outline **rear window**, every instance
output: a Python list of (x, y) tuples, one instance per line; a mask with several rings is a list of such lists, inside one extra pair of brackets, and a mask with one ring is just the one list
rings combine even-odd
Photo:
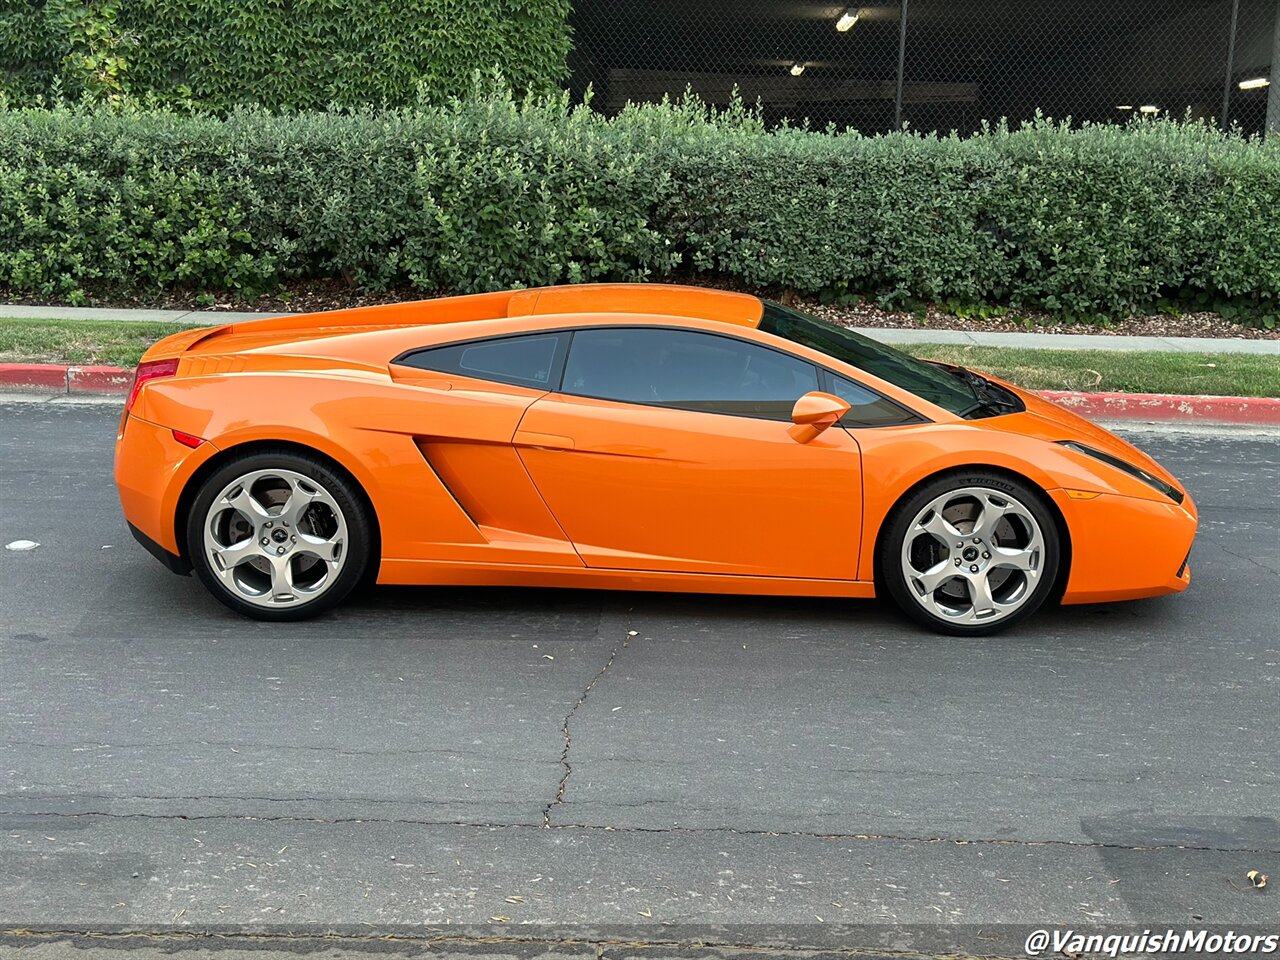
[(550, 389), (558, 377), (559, 367), (562, 361), (565, 336), (561, 334), (535, 334), (497, 338), (423, 349), (398, 359), (396, 363), (431, 371), (456, 374), (485, 380)]

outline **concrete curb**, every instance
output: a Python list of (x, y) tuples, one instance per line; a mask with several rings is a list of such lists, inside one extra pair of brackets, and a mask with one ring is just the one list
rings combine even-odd
[(1039, 395), (1090, 419), (1112, 419), (1166, 422), (1200, 420), (1225, 423), (1274, 426), (1280, 424), (1280, 398), (1265, 398), (1109, 393), (1081, 393), (1065, 391), (1041, 391)]
[(112, 366), (89, 366), (10, 363), (0, 363), (0, 389), (22, 392), (44, 393), (56, 395), (123, 395), (128, 392), (134, 371)]
[[(1163, 422), (1198, 421), (1274, 426), (1280, 425), (1280, 398), (1230, 397), (1111, 393), (1084, 393), (1065, 391), (1042, 391), (1038, 394), (1088, 418)], [(55, 395), (125, 395), (132, 381), (133, 370), (107, 366), (72, 366), (41, 364), (0, 364), (0, 390)]]

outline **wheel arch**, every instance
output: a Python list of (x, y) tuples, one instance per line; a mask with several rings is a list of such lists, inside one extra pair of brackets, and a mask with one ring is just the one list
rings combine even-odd
[(1038, 495), (1042, 504), (1053, 519), (1060, 544), (1059, 568), (1046, 602), (1058, 602), (1065, 591), (1071, 569), (1072, 545), (1069, 526), (1059, 506), (1043, 487), (1025, 474), (1007, 467), (978, 463), (971, 463), (937, 470), (920, 478), (900, 494), (886, 513), (877, 531), (872, 555), (873, 575), (877, 596), (886, 596), (879, 559), (883, 548), (883, 540), (905, 502), (923, 487), (944, 477), (978, 471), (999, 475), (1024, 484)]
[(381, 525), (376, 508), (368, 492), (352, 470), (331, 455), (315, 447), (295, 441), (273, 440), (250, 440), (221, 449), (198, 467), (188, 479), (179, 496), (173, 518), (175, 542), (182, 560), (189, 562), (191, 558), (187, 535), (188, 517), (201, 487), (214, 472), (235, 459), (266, 453), (281, 453), (304, 456), (318, 460), (350, 482), (353, 488), (362, 499), (372, 521), (372, 539), (369, 567), (365, 582), (375, 583), (381, 561)]

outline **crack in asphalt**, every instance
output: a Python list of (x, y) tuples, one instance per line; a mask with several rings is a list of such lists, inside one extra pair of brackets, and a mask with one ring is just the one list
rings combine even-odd
[(1280, 571), (1266, 564), (1254, 557), (1241, 554), (1229, 549), (1216, 539), (1207, 541), (1228, 555), (1245, 561), (1275, 576), (1280, 577)]
[(559, 760), (562, 772), (554, 797), (543, 810), (543, 828), (552, 828), (551, 818), (553, 809), (563, 804), (568, 782), (572, 772), (569, 756), (572, 740), (570, 725), (575, 715), (586, 701), (594, 688), (606, 674), (620, 653), (628, 647), (630, 638), (629, 620), (624, 620), (624, 632), (620, 642), (616, 643), (604, 665), (589, 681), (581, 694), (568, 711), (562, 723), (563, 747)]
[(0, 811), (0, 830), (6, 829), (4, 820), (17, 818), (145, 820), (193, 822), (208, 821), (235, 821), (337, 825), (357, 823), (436, 827), (453, 827), (487, 830), (553, 830), (632, 834), (664, 834), (681, 835), (720, 834), (833, 841), (876, 841), (905, 843), (1027, 847), (1061, 847), (1081, 849), (1109, 849), (1139, 852), (1169, 850), (1217, 853), (1242, 853), (1266, 855), (1280, 852), (1280, 848), (1216, 846), (1170, 843), (1132, 844), (1054, 839), (966, 838), (865, 833), (826, 833), (813, 831), (752, 829), (729, 827), (651, 827), (577, 823), (535, 823), (355, 817), (328, 818), (300, 816), (261, 816), (222, 814), (180, 814), (116, 813), (104, 811), (46, 812)]

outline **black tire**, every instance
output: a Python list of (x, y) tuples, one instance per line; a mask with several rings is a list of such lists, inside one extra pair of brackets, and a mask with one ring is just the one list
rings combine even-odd
[[(370, 561), (377, 546), (377, 533), (366, 498), (351, 478), (322, 459), (283, 448), (277, 450), (261, 450), (228, 461), (206, 477), (193, 501), (186, 523), (186, 541), (193, 572), (214, 597), (231, 609), (250, 618), (266, 621), (296, 621), (311, 618), (335, 606), (368, 579), (369, 572), (377, 567)], [(205, 526), (216, 498), (233, 482), (255, 471), (290, 471), (329, 495), (345, 527), (339, 573), (315, 596), (290, 602), (286, 605), (269, 607), (243, 599), (215, 568), (205, 538)]]
[[(876, 552), (876, 581), (908, 617), (936, 632), (956, 636), (987, 636), (1007, 629), (1030, 617), (1053, 594), (1061, 560), (1061, 546), (1057, 525), (1042, 491), (1035, 486), (996, 471), (973, 469), (942, 475), (926, 483), (897, 504), (886, 519)], [(907, 549), (905, 542), (917, 518), (940, 497), (953, 493), (958, 494), (968, 488), (989, 489), (995, 497), (1006, 496), (1023, 507), (1037, 525), (1043, 548), (1034, 582), (1028, 574), (999, 571), (1006, 577), (1022, 577), (1020, 594), (1016, 581), (1010, 592), (1019, 605), (1010, 612), (988, 622), (957, 622), (935, 613), (930, 594), (919, 600), (920, 592), (909, 583), (904, 554)], [(1009, 521), (1015, 523), (1030, 532), (1019, 515)], [(917, 529), (911, 539), (915, 542), (924, 535)], [(970, 546), (962, 540), (954, 545), (957, 549)], [(984, 546), (979, 548), (978, 564), (982, 561)], [(959, 590), (956, 579), (948, 589)], [(926, 539), (926, 551), (935, 549)], [(1006, 532), (1015, 528), (1006, 526)]]

